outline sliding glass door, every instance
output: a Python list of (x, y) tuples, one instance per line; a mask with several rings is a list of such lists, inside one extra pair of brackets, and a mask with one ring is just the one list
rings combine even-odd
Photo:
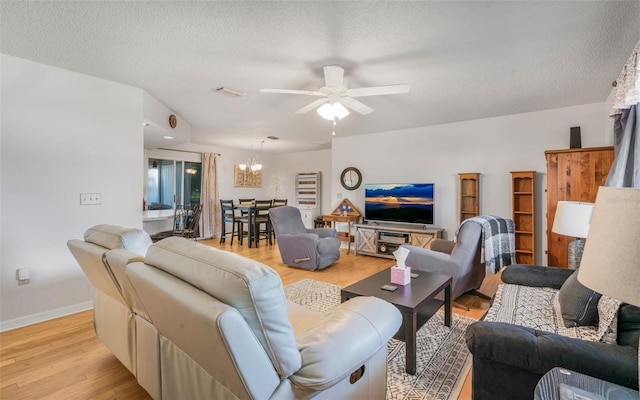
[(167, 160), (150, 158), (148, 165), (148, 190), (147, 197), (148, 209), (152, 210), (156, 209), (173, 209), (177, 204), (184, 205), (196, 204), (200, 203), (201, 185), (201, 163), (185, 161)]

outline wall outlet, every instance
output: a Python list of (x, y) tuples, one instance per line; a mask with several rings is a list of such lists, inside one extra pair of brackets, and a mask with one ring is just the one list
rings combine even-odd
[(81, 193), (80, 196), (80, 205), (97, 205), (101, 204), (101, 194), (99, 193)]
[(30, 283), (29, 282), (29, 276), (30, 278), (29, 269), (27, 268), (20, 268), (16, 270), (16, 278), (18, 281), (18, 285), (22, 285)]

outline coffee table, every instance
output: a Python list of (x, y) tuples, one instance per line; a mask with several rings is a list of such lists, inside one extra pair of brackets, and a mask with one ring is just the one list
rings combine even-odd
[[(341, 301), (344, 302), (351, 298), (358, 296), (374, 296), (389, 302), (399, 309), (403, 317), (403, 322), (401, 327), (393, 338), (406, 342), (406, 372), (413, 375), (416, 371), (416, 334), (426, 321), (432, 317), (444, 303), (445, 309), (445, 326), (451, 326), (451, 308), (452, 304), (451, 293), (452, 277), (440, 274), (420, 271), (415, 271), (419, 276), (411, 279), (411, 283), (405, 286), (393, 285), (399, 287), (392, 292), (381, 289), (383, 285), (390, 284), (390, 269), (386, 269), (342, 289), (341, 294)], [(440, 293), (444, 291), (444, 301), (434, 298)]]

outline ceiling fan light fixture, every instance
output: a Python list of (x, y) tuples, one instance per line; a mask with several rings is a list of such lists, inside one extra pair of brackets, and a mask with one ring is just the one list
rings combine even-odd
[(334, 120), (335, 118), (342, 119), (351, 113), (339, 102), (336, 102), (332, 104), (326, 103), (317, 109), (317, 113), (323, 118), (329, 120)]

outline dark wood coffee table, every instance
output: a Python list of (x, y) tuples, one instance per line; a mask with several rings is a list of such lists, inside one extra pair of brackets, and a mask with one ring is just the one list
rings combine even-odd
[[(426, 321), (432, 317), (444, 303), (445, 309), (445, 326), (451, 326), (451, 310), (452, 304), (451, 293), (452, 277), (429, 272), (417, 271), (418, 277), (411, 279), (411, 283), (405, 286), (395, 285), (399, 288), (392, 292), (381, 289), (383, 285), (390, 284), (390, 269), (386, 269), (341, 290), (341, 301), (344, 302), (349, 299), (358, 296), (373, 296), (385, 300), (394, 305), (399, 309), (403, 317), (403, 324), (394, 337), (406, 343), (406, 373), (415, 374), (416, 370), (416, 334)], [(434, 298), (444, 290), (444, 301)]]

